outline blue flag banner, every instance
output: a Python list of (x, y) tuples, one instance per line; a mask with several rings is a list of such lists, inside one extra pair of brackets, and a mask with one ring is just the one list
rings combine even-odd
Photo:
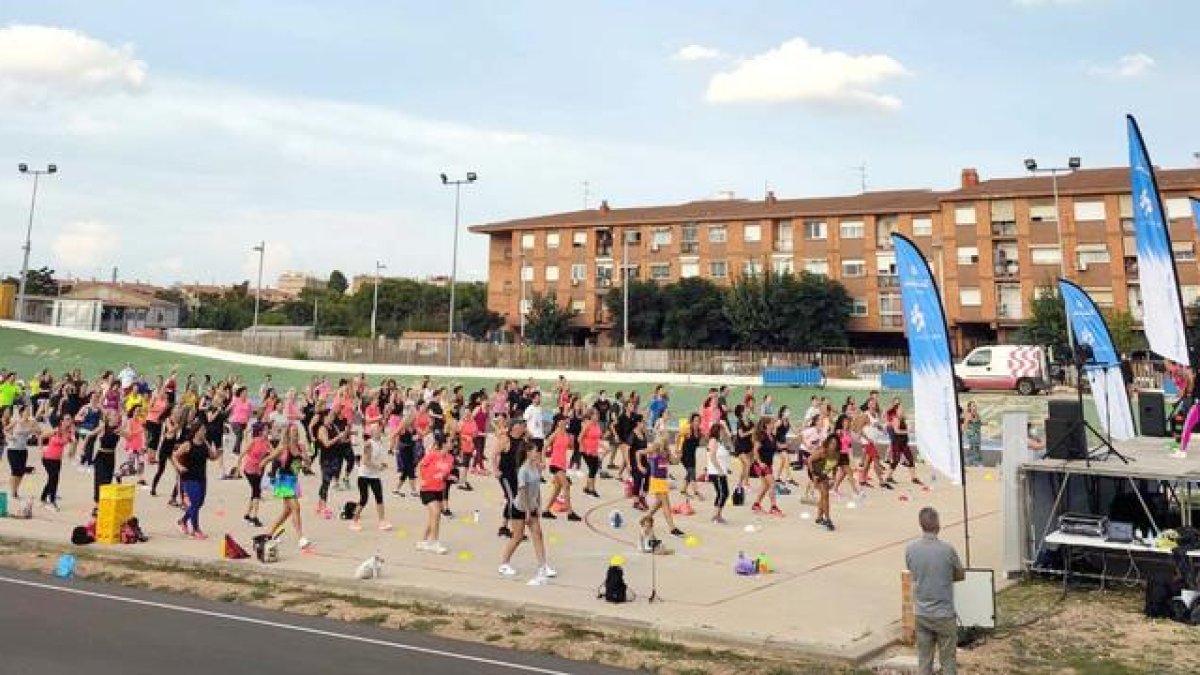
[(1193, 197), (1189, 198), (1191, 210), (1193, 216), (1194, 224), (1198, 232), (1200, 232), (1200, 199)]
[(1178, 282), (1168, 227), (1155, 175), (1141, 134), (1135, 119), (1130, 114), (1127, 118), (1130, 168), (1136, 249), (1144, 309), (1144, 331), (1151, 350), (1163, 357), (1184, 365), (1191, 365), (1187, 344), (1180, 287)]
[(1093, 362), (1085, 367), (1085, 373), (1088, 378), (1099, 422), (1114, 440), (1128, 440), (1135, 436), (1132, 411), (1120, 366), (1120, 358), (1114, 346), (1109, 329), (1097, 305), (1080, 287), (1064, 279), (1059, 279), (1059, 290), (1064, 301), (1068, 326), (1076, 345), (1089, 345), (1093, 352)]
[(892, 234), (895, 250), (910, 358), (914, 404), (914, 429), (920, 453), (938, 471), (956, 485), (962, 482), (962, 457), (957, 397), (948, 331), (938, 289), (926, 260), (914, 243), (902, 235)]

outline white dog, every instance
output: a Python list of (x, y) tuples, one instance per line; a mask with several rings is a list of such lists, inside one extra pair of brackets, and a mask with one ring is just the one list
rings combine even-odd
[(375, 554), (361, 563), (358, 567), (355, 575), (357, 579), (365, 580), (379, 578), (382, 574), (384, 560), (379, 554)]

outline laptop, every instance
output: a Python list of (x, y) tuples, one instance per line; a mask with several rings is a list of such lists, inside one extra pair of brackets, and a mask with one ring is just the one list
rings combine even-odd
[(1129, 543), (1133, 541), (1134, 537), (1134, 527), (1132, 523), (1120, 521), (1109, 521), (1107, 525), (1105, 540), (1109, 542), (1124, 543)]

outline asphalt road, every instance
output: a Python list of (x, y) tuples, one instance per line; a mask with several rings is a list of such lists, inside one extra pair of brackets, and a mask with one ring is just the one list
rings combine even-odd
[(433, 675), (606, 675), (630, 672), (613, 668), (415, 634), (134, 589), (75, 580), (63, 581), (40, 575), (0, 569), (0, 672), (45, 675), (221, 675), (231, 673), (254, 673), (258, 675), (312, 675), (409, 672)]

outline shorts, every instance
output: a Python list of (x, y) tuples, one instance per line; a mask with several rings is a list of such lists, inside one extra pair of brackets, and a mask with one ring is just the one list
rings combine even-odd
[(652, 478), (649, 479), (649, 493), (657, 495), (664, 495), (669, 493), (669, 483), (667, 479), (663, 478)]
[[(504, 516), (508, 520), (521, 521), (526, 520), (529, 516), (528, 512), (519, 509), (514, 505), (506, 508)], [(537, 517), (538, 513), (534, 512), (532, 516)]]
[(280, 473), (275, 476), (273, 494), (276, 498), (283, 499), (293, 499), (299, 497), (299, 489), (297, 475), (289, 473)]
[(851, 462), (851, 455), (844, 453), (839, 453), (837, 461), (837, 466), (840, 467), (846, 466), (850, 466)]
[(566, 470), (562, 467), (556, 466), (549, 466), (549, 471), (552, 476), (563, 472)]
[(428, 491), (422, 490), (420, 493), (420, 500), (423, 505), (428, 505), (435, 502), (440, 502), (444, 501), (444, 491)]
[(12, 476), (23, 476), (27, 473), (28, 449), (9, 448), (7, 452), (8, 461)]

